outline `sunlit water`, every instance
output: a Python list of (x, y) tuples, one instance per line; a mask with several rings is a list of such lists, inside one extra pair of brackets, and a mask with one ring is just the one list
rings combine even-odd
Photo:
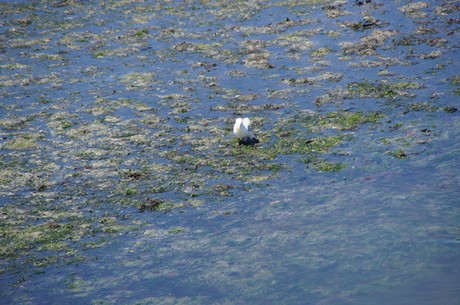
[[(332, 4), (350, 14), (333, 16), (335, 7), (323, 5), (266, 4), (250, 1), (240, 8), (222, 3), (150, 3), (126, 1), (100, 4), (39, 2), (34, 5), (17, 7), (3, 3), (1, 70), (2, 166), (7, 169), (16, 162), (32, 167), (17, 174), (25, 179), (11, 181), (8, 171), (2, 171), (2, 207), (15, 205), (37, 217), (28, 219), (24, 226), (49, 221), (41, 205), (58, 215), (60, 206), (101, 223), (116, 220), (125, 230), (89, 233), (74, 243), (79, 259), (40, 265), (39, 258), (48, 256), (51, 251), (32, 248), (17, 258), (2, 257), (0, 304), (290, 304), (460, 304), (460, 195), (459, 162), (460, 142), (458, 112), (443, 107), (459, 107), (458, 51), (459, 3), (454, 1), (429, 2), (403, 12), (405, 1), (358, 6), (353, 2)], [(380, 123), (347, 128), (344, 133), (353, 138), (335, 147), (328, 157), (348, 165), (337, 171), (318, 171), (289, 153), (275, 159), (287, 166), (274, 174), (263, 168), (259, 174), (271, 174), (260, 181), (238, 178), (238, 172), (203, 169), (198, 179), (187, 186), (186, 173), (192, 170), (169, 154), (188, 152), (187, 133), (206, 122), (205, 137), (223, 137), (210, 151), (231, 145), (231, 129), (235, 116), (256, 116), (255, 132), (268, 132), (276, 123), (306, 110), (324, 113), (339, 110), (385, 113)], [(320, 108), (314, 98), (363, 79), (372, 82), (418, 81), (424, 86), (397, 98), (347, 96), (342, 92)], [(358, 54), (345, 59), (343, 42), (357, 43), (363, 36), (382, 29), (399, 31), (394, 37), (377, 46), (375, 55)], [(157, 179), (161, 186), (133, 175), (131, 180), (118, 176), (124, 170), (137, 170), (156, 164), (178, 166)], [(140, 201), (154, 196), (186, 204), (181, 208), (140, 213), (132, 198)], [(315, 81), (297, 86), (287, 86), (285, 79), (317, 76), (317, 71), (344, 74), (336, 81)], [(269, 67), (261, 60), (252, 67), (247, 61), (247, 40), (261, 40), (254, 45), (269, 53)], [(287, 104), (281, 108), (254, 113), (238, 105), (241, 95), (256, 94), (248, 105)], [(361, 22), (365, 12), (383, 21), (374, 28), (354, 30), (342, 22)], [(213, 186), (215, 181), (230, 185), (230, 194), (199, 193), (193, 183)], [(302, 45), (302, 40), (273, 41), (296, 30), (312, 30), (303, 38), (313, 45)], [(2, 239), (9, 239), (10, 215), (2, 211)], [(324, 46), (332, 49), (323, 57), (311, 58), (309, 53)], [(204, 46), (187, 49), (181, 42), (214, 44), (217, 52)], [(282, 23), (311, 17), (312, 22), (284, 28)], [(407, 36), (422, 40), (406, 45), (394, 41)], [(233, 161), (260, 162), (235, 154)], [(148, 191), (152, 188), (166, 185), (167, 191)], [(401, 146), (406, 155), (394, 154)], [(323, 135), (335, 132), (320, 130), (316, 134)]]

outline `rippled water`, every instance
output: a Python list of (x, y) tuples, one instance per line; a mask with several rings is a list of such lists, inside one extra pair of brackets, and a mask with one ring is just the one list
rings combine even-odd
[[(389, 1), (357, 5), (358, 1), (202, 2), (113, 1), (101, 2), (58, 1), (0, 2), (1, 19), (0, 76), (0, 221), (0, 304), (259, 304), (459, 304), (460, 255), (459, 102), (459, 1)], [(261, 143), (252, 147), (240, 147), (230, 134), (235, 117), (250, 116)]]

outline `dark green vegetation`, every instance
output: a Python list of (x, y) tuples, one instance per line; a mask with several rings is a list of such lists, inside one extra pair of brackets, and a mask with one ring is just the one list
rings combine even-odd
[[(30, 4), (1, 3), (0, 124), (0, 274), (16, 273), (19, 283), (51, 264), (60, 266), (89, 260), (88, 250), (105, 246), (118, 236), (142, 229), (154, 219), (166, 213), (184, 214), (211, 207), (218, 210), (208, 214), (232, 217), (238, 213), (231, 209), (220, 211), (220, 206), (233, 198), (254, 194), (265, 196), (265, 189), (296, 175), (333, 179), (339, 175), (353, 175), (352, 170), (357, 168), (365, 172), (375, 163), (390, 164), (419, 158), (437, 137), (448, 136), (427, 119), (457, 116), (460, 76), (452, 70), (458, 59), (452, 49), (458, 48), (458, 5), (455, 1), (395, 3), (377, 2), (359, 5), (349, 1), (196, 1), (127, 1), (100, 2), (68, 1), (35, 1)], [(253, 146), (240, 146), (231, 134), (234, 118), (249, 116), (260, 143)], [(145, 234), (158, 237), (192, 234), (185, 225), (175, 224)], [(393, 24), (391, 12), (397, 12), (407, 25)], [(70, 290), (85, 289), (77, 278), (68, 285)]]

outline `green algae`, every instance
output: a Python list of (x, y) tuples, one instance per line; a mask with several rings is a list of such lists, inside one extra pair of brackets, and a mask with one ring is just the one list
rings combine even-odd
[(147, 72), (143, 73), (137, 72), (129, 73), (122, 76), (120, 80), (123, 83), (129, 88), (135, 89), (138, 88), (140, 89), (147, 88), (153, 84), (155, 83), (155, 74), (152, 72)]
[[(121, 223), (119, 219), (115, 217), (89, 217), (82, 214), (67, 209), (65, 203), (60, 207), (50, 207), (45, 204), (36, 206), (33, 210), (22, 209), (12, 205), (6, 205), (1, 208), (2, 212), (2, 224), (0, 227), (0, 235), (4, 237), (0, 240), (1, 251), (0, 255), (5, 258), (12, 259), (17, 259), (23, 257), (28, 257), (28, 260), (35, 265), (38, 263), (43, 266), (59, 262), (52, 257), (58, 257), (65, 256), (58, 261), (62, 263), (66, 262), (70, 263), (83, 260), (79, 243), (90, 236), (95, 236), (102, 233), (107, 234), (119, 233), (135, 227), (131, 225), (127, 226)], [(38, 256), (47, 256), (44, 258), (38, 258), (33, 253), (38, 250)], [(92, 247), (97, 246), (100, 242), (94, 241)]]
[(12, 117), (0, 119), (0, 126), (5, 129), (8, 130), (19, 130), (24, 128), (30, 124), (35, 118), (35, 116), (25, 116), (23, 117)]
[(73, 242), (79, 240), (90, 227), (80, 222), (76, 219), (70, 222), (61, 224), (55, 220), (51, 220), (48, 222), (36, 224), (27, 224), (27, 220), (29, 216), (26, 211), (18, 209), (12, 206), (7, 206), (2, 209), (3, 219), (7, 222), (0, 227), (1, 235), (5, 237), (0, 243), (2, 248), (1, 257), (15, 258), (27, 255), (29, 251), (35, 247), (40, 251), (69, 251)]
[(397, 35), (399, 31), (393, 30), (384, 30), (376, 29), (370, 34), (361, 38), (359, 42), (355, 43), (347, 42), (341, 42), (342, 51), (343, 55), (351, 55), (370, 56), (377, 55), (377, 49), (381, 47), (386, 43), (389, 38)]
[(452, 85), (456, 86), (456, 87), (452, 92), (453, 95), (458, 96), (460, 95), (460, 77), (458, 74), (447, 79), (448, 82)]
[(457, 112), (458, 109), (456, 107), (452, 106), (446, 106), (442, 109), (447, 113), (453, 113)]
[(291, 137), (284, 137), (280, 139), (275, 146), (275, 150), (283, 154), (300, 154), (300, 155), (312, 153), (326, 153), (333, 147), (341, 143), (345, 136), (340, 135), (338, 136), (332, 136), (320, 137), (305, 139), (294, 139)]
[(2, 149), (19, 150), (24, 150), (33, 149), (38, 147), (38, 145), (36, 141), (37, 140), (32, 137), (27, 136), (29, 135), (22, 135), (22, 136), (12, 139), (5, 143), (1, 146)]
[(325, 129), (346, 130), (352, 130), (357, 128), (363, 124), (370, 123), (377, 124), (384, 115), (381, 113), (373, 112), (366, 114), (359, 112), (354, 112), (342, 111), (340, 112), (330, 112), (323, 115), (317, 114), (310, 116), (305, 117), (305, 118), (301, 120), (306, 122), (302, 125), (311, 130), (316, 132), (321, 131)]
[(365, 81), (360, 82), (355, 82), (347, 84), (347, 97), (354, 98), (354, 97), (367, 98), (378, 98), (393, 99), (406, 96), (411, 96), (409, 90), (413, 90), (420, 89), (424, 87), (422, 84), (415, 82), (407, 82), (385, 83), (376, 83)]
[(234, 53), (232, 50), (222, 48), (222, 43), (214, 43), (210, 44), (200, 43), (182, 42), (172, 47), (174, 50), (180, 52), (194, 53), (203, 55), (206, 57), (216, 60), (221, 61), (228, 64), (235, 63), (239, 60), (239, 55)]
[(406, 111), (406, 112), (415, 111), (419, 111), (434, 112), (438, 110), (439, 108), (438, 106), (433, 104), (433, 102), (420, 102), (411, 104), (405, 106), (407, 110)]
[(428, 13), (420, 11), (428, 7), (428, 3), (424, 2), (414, 2), (403, 6), (399, 8), (400, 11), (412, 18), (423, 18), (427, 17)]
[(182, 227), (174, 227), (176, 228), (169, 229), (168, 232), (170, 234), (178, 234), (183, 233), (187, 231), (187, 229)]
[(302, 161), (311, 167), (319, 171), (320, 172), (336, 172), (341, 170), (347, 167), (347, 164), (343, 163), (339, 163), (331, 162), (321, 158), (315, 157), (308, 157), (303, 159), (302, 160)]
[(320, 75), (312, 77), (294, 78), (290, 78), (282, 81), (290, 85), (314, 84), (315, 84), (322, 81), (326, 81), (337, 82), (341, 80), (343, 76), (343, 74), (339, 73), (325, 72)]
[(323, 57), (327, 56), (327, 55), (332, 53), (334, 51), (329, 47), (322, 47), (317, 49), (316, 49), (310, 52), (310, 56), (315, 57)]
[(398, 159), (404, 159), (408, 157), (406, 152), (402, 149), (398, 149), (389, 153), (391, 154), (391, 155)]

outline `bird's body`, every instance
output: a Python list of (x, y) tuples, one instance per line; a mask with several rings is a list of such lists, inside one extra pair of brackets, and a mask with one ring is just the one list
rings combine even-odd
[(249, 119), (250, 118), (237, 118), (235, 123), (234, 125), (233, 132), (237, 139), (238, 139), (238, 143), (241, 145), (253, 145), (259, 143), (259, 140), (255, 138), (255, 137), (252, 132), (249, 131), (249, 127), (251, 123)]
[(233, 132), (235, 136), (239, 139), (243, 139), (247, 138), (251, 139), (255, 137), (254, 136), (249, 130), (249, 126), (251, 123), (249, 119), (250, 118), (237, 118), (235, 123), (234, 125)]

